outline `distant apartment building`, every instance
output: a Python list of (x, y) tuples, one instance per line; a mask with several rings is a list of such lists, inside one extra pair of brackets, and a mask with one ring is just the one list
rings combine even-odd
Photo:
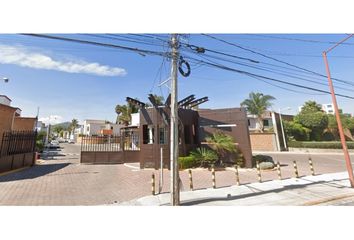
[[(87, 136), (110, 135), (118, 135), (120, 134), (120, 130), (123, 126), (123, 125), (111, 123), (105, 120), (85, 120), (83, 125), (82, 132), (82, 134)], [(80, 131), (82, 131), (81, 130), (77, 130)]]
[(329, 103), (330, 104), (322, 104), (321, 106), (322, 110), (328, 114), (333, 114), (335, 113), (334, 109), (333, 104)]

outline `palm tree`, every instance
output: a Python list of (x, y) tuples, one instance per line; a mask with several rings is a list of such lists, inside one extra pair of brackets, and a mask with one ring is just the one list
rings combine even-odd
[(248, 113), (253, 114), (251, 115), (256, 115), (257, 118), (258, 128), (259, 131), (262, 132), (264, 131), (263, 120), (263, 115), (267, 109), (268, 108), (272, 105), (271, 101), (276, 99), (273, 96), (269, 95), (265, 95), (261, 93), (256, 93), (252, 92), (249, 94), (249, 98), (244, 100), (241, 104), (242, 107), (246, 107)]
[(73, 135), (75, 130), (78, 126), (78, 120), (76, 119), (72, 119), (71, 123), (70, 124), (69, 128), (71, 131)]
[(132, 104), (129, 103), (125, 105), (119, 105), (119, 104), (115, 107), (115, 111), (118, 115), (117, 119), (117, 123), (127, 126), (131, 123), (131, 114), (133, 113), (137, 113), (139, 109)]
[(233, 153), (237, 152), (237, 151), (234, 140), (231, 136), (219, 131), (216, 132), (211, 135), (211, 136), (206, 138), (207, 143), (211, 145), (209, 146), (214, 150), (215, 150), (219, 157), (219, 161), (220, 160), (229, 152), (229, 153)]

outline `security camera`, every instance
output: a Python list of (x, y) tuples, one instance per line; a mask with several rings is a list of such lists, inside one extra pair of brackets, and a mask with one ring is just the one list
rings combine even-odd
[(4, 77), (3, 79), (5, 83), (9, 82), (9, 79)]

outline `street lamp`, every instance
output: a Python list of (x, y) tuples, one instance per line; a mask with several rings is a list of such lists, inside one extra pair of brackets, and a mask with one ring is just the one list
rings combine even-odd
[(281, 110), (291, 110), (291, 108), (289, 107), (288, 107), (281, 109), (279, 107), (279, 114), (280, 122), (282, 133), (283, 141), (285, 150), (287, 150), (288, 149), (286, 140), (284, 130), (282, 119), (281, 114)]
[(5, 77), (3, 77), (2, 80), (6, 83), (10, 82), (9, 81), (9, 79)]

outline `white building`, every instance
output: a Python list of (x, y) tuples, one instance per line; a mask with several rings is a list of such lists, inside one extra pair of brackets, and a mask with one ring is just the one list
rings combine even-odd
[[(322, 111), (323, 111), (328, 114), (333, 114), (335, 113), (334, 108), (332, 103), (327, 103), (329, 104), (321, 104), (321, 107)], [(299, 109), (299, 112), (301, 112), (303, 106), (301, 106), (297, 109)]]
[(11, 99), (9, 98), (5, 95), (0, 95), (0, 104), (7, 105), (5, 106), (10, 106), (11, 104)]
[(123, 126), (124, 125), (114, 124), (104, 120), (85, 120), (83, 126), (82, 134), (87, 135), (85, 136), (100, 135), (120, 135), (120, 130)]
[(322, 104), (322, 110), (328, 114), (333, 114), (335, 113), (334, 108), (332, 103), (328, 103), (330, 104)]

